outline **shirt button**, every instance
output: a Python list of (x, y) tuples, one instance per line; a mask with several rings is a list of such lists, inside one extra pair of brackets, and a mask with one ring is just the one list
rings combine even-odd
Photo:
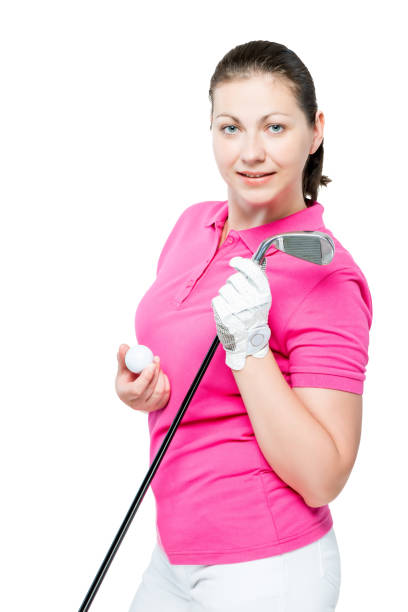
[(226, 242), (230, 244), (230, 243), (234, 242), (234, 238), (230, 236), (226, 239)]

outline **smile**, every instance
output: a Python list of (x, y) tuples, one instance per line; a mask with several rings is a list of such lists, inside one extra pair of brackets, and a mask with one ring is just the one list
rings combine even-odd
[(249, 176), (242, 173), (238, 173), (242, 180), (248, 184), (263, 184), (269, 181), (271, 178), (275, 173), (274, 171), (274, 173), (259, 175), (261, 176)]

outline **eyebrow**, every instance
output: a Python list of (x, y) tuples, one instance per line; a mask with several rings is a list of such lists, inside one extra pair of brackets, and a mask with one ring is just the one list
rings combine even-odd
[[(274, 112), (269, 113), (260, 118), (259, 122), (264, 120), (271, 115), (281, 115), (290, 116), (290, 115), (285, 113), (279, 112), (274, 111)], [(232, 118), (235, 121), (239, 123), (241, 121), (240, 120), (232, 115), (221, 113), (216, 116), (216, 118), (223, 116)]]

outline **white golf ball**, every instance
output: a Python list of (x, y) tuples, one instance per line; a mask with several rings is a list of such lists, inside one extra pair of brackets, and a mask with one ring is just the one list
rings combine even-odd
[(148, 365), (153, 362), (153, 358), (154, 356), (151, 350), (146, 346), (138, 344), (132, 347), (126, 352), (125, 357), (125, 361), (127, 368), (131, 371), (135, 373), (139, 373)]

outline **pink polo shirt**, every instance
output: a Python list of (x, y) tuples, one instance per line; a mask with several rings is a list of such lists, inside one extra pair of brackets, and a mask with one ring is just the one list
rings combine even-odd
[[(323, 224), (323, 205), (316, 201), (307, 208), (271, 223), (242, 231), (231, 230), (218, 251), (217, 247), (224, 222), (228, 215), (228, 201), (204, 201), (189, 206), (182, 212), (165, 243), (158, 261), (157, 277), (138, 305), (135, 321), (137, 343), (146, 345), (161, 358), (161, 367), (170, 380), (171, 395), (165, 408), (148, 414), (148, 423), (151, 437), (150, 458), (152, 462), (171, 424), (217, 333), (211, 302), (229, 276), (237, 271), (228, 264), (233, 256), (251, 258), (263, 240), (281, 232), (304, 230), (318, 230), (328, 233), (334, 240), (336, 250), (332, 263), (322, 266), (298, 259), (271, 246), (267, 253), (266, 272), (270, 281), (272, 301), (268, 322), (271, 329), (269, 345), (289, 386), (328, 388), (362, 394), (372, 317), (371, 295), (365, 277), (350, 254)], [(158, 541), (172, 564), (217, 564), (241, 562), (264, 558), (297, 549), (317, 540), (329, 531), (333, 523), (328, 505), (316, 508), (308, 506), (300, 495), (278, 476), (262, 454), (232, 372), (225, 362), (225, 351), (220, 343), (151, 483), (156, 503), (156, 522)]]

